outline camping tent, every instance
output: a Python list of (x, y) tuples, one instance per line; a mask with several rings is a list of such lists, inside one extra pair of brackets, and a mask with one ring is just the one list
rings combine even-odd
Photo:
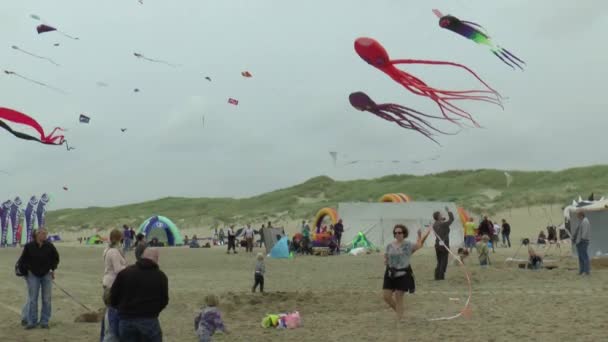
[(353, 248), (352, 249), (361, 247), (364, 248), (372, 248), (374, 247), (372, 243), (371, 244), (363, 232), (359, 232), (350, 244), (348, 248)]
[[(608, 229), (605, 228), (608, 226), (608, 200), (601, 200), (592, 203), (588, 203), (583, 206), (569, 206), (567, 209), (570, 216), (570, 232), (574, 235), (579, 224), (579, 220), (576, 214), (577, 210), (583, 210), (591, 225), (591, 237), (588, 250), (590, 257), (599, 256), (608, 256)], [(573, 255), (577, 255), (576, 247), (573, 245)]]
[[(338, 212), (344, 223), (343, 241), (353, 241), (360, 232), (364, 234), (370, 243), (381, 248), (385, 247), (393, 238), (392, 230), (396, 224), (404, 224), (409, 230), (408, 240), (414, 242), (417, 237), (417, 231), (433, 224), (433, 212), (440, 211), (445, 215), (444, 207), (448, 207), (454, 215), (454, 221), (451, 226), (450, 233), (450, 247), (456, 247), (463, 244), (464, 237), (462, 225), (458, 213), (456, 204), (448, 202), (416, 202), (394, 203), (370, 203), (359, 202), (355, 203), (339, 203)], [(435, 239), (432, 232), (425, 245), (430, 246), (434, 244)]]
[(94, 235), (90, 237), (89, 237), (86, 242), (86, 245), (90, 245), (103, 244), (104, 240), (103, 239), (100, 235)]
[(285, 236), (284, 228), (282, 227), (272, 228), (274, 227), (268, 228), (265, 227), (263, 230), (263, 237), (265, 246), (267, 253), (272, 250), (272, 249), (276, 243), (280, 240), (277, 236), (281, 237)]
[(163, 216), (153, 216), (142, 223), (137, 232), (137, 233), (141, 233), (146, 236), (146, 240), (150, 241), (155, 237), (161, 242), (163, 242), (167, 245), (171, 246), (178, 245), (183, 245), (184, 243), (183, 239), (179, 230), (171, 220)]
[(284, 235), (272, 248), (270, 253), (270, 257), (273, 258), (289, 258), (289, 254), (288, 238)]

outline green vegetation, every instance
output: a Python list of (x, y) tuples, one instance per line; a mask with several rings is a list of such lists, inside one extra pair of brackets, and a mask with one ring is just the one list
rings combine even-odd
[(70, 229), (103, 228), (126, 223), (138, 226), (147, 217), (157, 214), (169, 217), (181, 228), (210, 226), (221, 223), (253, 221), (258, 222), (290, 219), (311, 218), (319, 208), (327, 206), (334, 207), (340, 202), (365, 201), (376, 201), (385, 193), (401, 192), (410, 195), (414, 201), (452, 201), (475, 213), (485, 212), (491, 214), (499, 210), (524, 207), (539, 204), (567, 204), (579, 195), (585, 197), (590, 193), (603, 194), (608, 190), (608, 166), (591, 166), (554, 172), (546, 171), (508, 171), (513, 177), (513, 183), (507, 189), (504, 171), (490, 170), (450, 171), (422, 176), (404, 175), (392, 175), (370, 180), (335, 181), (325, 176), (316, 177), (295, 186), (244, 199), (214, 198), (180, 198), (170, 197), (142, 203), (106, 208), (67, 209), (50, 211), (47, 217), (48, 225)]

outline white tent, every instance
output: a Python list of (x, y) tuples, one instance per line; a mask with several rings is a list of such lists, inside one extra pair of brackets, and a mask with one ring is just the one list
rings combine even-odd
[[(576, 214), (577, 210), (583, 210), (591, 225), (591, 237), (588, 251), (590, 257), (601, 256), (608, 256), (608, 200), (602, 199), (602, 200), (593, 202), (582, 207), (570, 206), (566, 208), (569, 215), (571, 233), (574, 234), (579, 224), (579, 220)], [(577, 247), (573, 246), (573, 254), (577, 256), (576, 248)]]
[[(338, 213), (344, 224), (343, 244), (350, 243), (359, 232), (363, 232), (371, 243), (382, 249), (393, 239), (392, 229), (397, 224), (405, 224), (409, 231), (408, 241), (416, 241), (417, 231), (431, 225), (434, 221), (432, 216), (435, 211), (440, 211), (447, 218), (444, 207), (448, 207), (454, 215), (454, 221), (451, 226), (450, 233), (450, 247), (460, 247), (464, 241), (463, 225), (459, 217), (456, 204), (448, 202), (416, 202), (394, 203), (370, 203), (358, 202), (356, 203), (339, 203), (338, 208)], [(426, 245), (431, 247), (435, 242), (435, 237), (432, 232), (428, 237)]]

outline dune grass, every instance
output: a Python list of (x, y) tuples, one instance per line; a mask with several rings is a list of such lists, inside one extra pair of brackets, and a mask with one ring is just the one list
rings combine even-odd
[[(170, 217), (182, 228), (212, 226), (221, 223), (239, 222), (242, 218), (255, 221), (276, 220), (279, 213), (285, 219), (311, 218), (319, 209), (326, 206), (335, 207), (339, 202), (362, 201), (376, 201), (385, 193), (401, 192), (410, 195), (414, 201), (452, 201), (476, 213), (491, 213), (510, 208), (518, 208), (540, 204), (551, 204), (564, 205), (580, 195), (584, 197), (593, 192), (598, 195), (606, 193), (608, 189), (608, 165), (598, 165), (556, 171), (508, 171), (513, 177), (513, 181), (508, 188), (503, 170), (457, 170), (421, 176), (407, 175), (392, 175), (370, 180), (337, 181), (325, 176), (316, 177), (298, 185), (243, 199), (219, 198), (191, 198), (171, 197), (135, 204), (104, 208), (96, 207), (50, 211), (47, 217), (48, 224), (62, 229), (73, 230), (111, 227), (123, 222), (136, 226), (148, 217), (155, 214)], [(303, 202), (302, 198), (310, 199)]]

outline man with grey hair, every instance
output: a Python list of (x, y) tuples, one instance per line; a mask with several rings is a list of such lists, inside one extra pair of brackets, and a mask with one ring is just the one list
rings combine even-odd
[(579, 220), (579, 223), (573, 235), (572, 234), (573, 243), (576, 247), (579, 261), (579, 275), (584, 275), (582, 274), (590, 275), (590, 261), (588, 253), (588, 248), (590, 239), (591, 231), (591, 226), (589, 221), (585, 214), (582, 210), (577, 211), (577, 216)]
[(168, 278), (159, 268), (158, 264), (159, 254), (158, 248), (149, 247), (144, 250), (140, 260), (118, 273), (110, 291), (110, 301), (112, 306), (118, 309), (120, 319), (119, 324), (119, 336), (121, 341), (137, 341), (162, 342), (162, 332), (158, 318), (159, 314), (167, 305), (169, 300), (168, 291)]
[(445, 209), (448, 214), (448, 220), (446, 221), (439, 210), (433, 213), (433, 218), (435, 221), (433, 225), (433, 230), (436, 237), (436, 241), (435, 246), (437, 262), (434, 279), (437, 280), (444, 280), (448, 262), (449, 239), (450, 227), (454, 220), (454, 215), (446, 205)]

